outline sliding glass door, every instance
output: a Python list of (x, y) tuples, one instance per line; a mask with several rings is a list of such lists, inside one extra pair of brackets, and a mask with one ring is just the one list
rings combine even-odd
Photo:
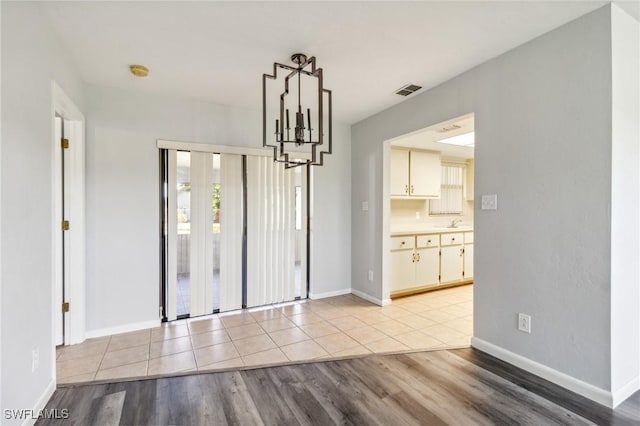
[(170, 320), (292, 300), (307, 296), (306, 194), (306, 174), (300, 169), (287, 169), (266, 157), (189, 151), (165, 150), (163, 157), (163, 248), (163, 318)]

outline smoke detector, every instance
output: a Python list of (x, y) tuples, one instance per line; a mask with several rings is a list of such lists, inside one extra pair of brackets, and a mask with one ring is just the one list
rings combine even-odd
[(407, 96), (421, 89), (423, 87), (413, 84), (407, 84), (394, 92), (395, 94), (406, 97)]

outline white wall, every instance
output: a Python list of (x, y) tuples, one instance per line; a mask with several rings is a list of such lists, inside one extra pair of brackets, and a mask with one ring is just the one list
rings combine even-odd
[[(352, 129), (352, 286), (378, 299), (384, 299), (382, 273), (383, 221), (382, 212), (390, 207), (383, 203), (383, 160), (383, 141), (468, 113), (475, 113), (475, 199), (479, 200), (482, 194), (498, 194), (498, 211), (482, 211), (477, 201), (474, 214), (475, 237), (474, 334), (476, 338), (602, 389), (609, 390), (611, 385), (610, 322), (610, 229), (609, 204), (611, 197), (611, 25), (609, 10), (606, 6), (487, 62), (441, 85), (354, 125)], [(532, 315), (532, 335), (519, 332), (515, 326), (518, 311)], [(369, 215), (358, 210), (362, 200), (370, 201)], [(374, 270), (374, 283), (366, 282), (367, 269)]]
[[(52, 98), (51, 82), (53, 78), (82, 110), (83, 101), (81, 82), (37, 4), (1, 2), (2, 103), (1, 226), (2, 241), (1, 256), (2, 303), (0, 311), (2, 328), (2, 409), (28, 409), (46, 401), (47, 391), (52, 392), (54, 384), (55, 352), (52, 328), (52, 212)], [(31, 373), (31, 350), (39, 348), (39, 369)], [(3, 425), (22, 422), (5, 420), (3, 412)]]
[[(262, 145), (261, 112), (224, 106), (197, 100), (166, 97), (92, 86), (86, 89), (87, 115), (87, 327), (90, 334), (114, 327), (151, 321), (158, 318), (159, 294), (159, 158), (156, 139), (178, 140), (213, 144), (258, 147)], [(349, 189), (350, 135), (348, 126), (336, 124), (334, 128), (335, 155), (327, 157), (325, 166), (315, 169), (315, 229), (321, 231), (314, 234), (312, 293), (321, 293), (349, 287), (350, 217)]]
[(640, 387), (640, 228), (640, 175), (639, 171), (640, 151), (640, 23), (615, 5), (611, 8), (612, 20), (612, 120), (611, 255), (611, 322), (612, 390), (622, 398)]

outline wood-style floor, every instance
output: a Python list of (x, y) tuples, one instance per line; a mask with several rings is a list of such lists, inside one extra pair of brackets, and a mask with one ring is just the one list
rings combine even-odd
[(122, 425), (293, 425), (297, 424), (328, 425), (334, 424), (381, 425), (419, 424), (428, 425), (504, 425), (597, 424), (640, 425), (640, 392), (615, 410), (608, 409), (476, 350), (472, 349), (459, 349), (389, 355), (370, 355), (358, 358), (262, 368), (104, 384), (71, 385), (57, 389), (47, 405), (47, 409), (68, 409), (70, 418), (66, 420), (41, 420), (37, 424)]

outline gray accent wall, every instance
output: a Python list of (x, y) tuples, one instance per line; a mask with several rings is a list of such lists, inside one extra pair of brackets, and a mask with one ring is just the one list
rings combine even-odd
[[(52, 80), (56, 81), (79, 108), (83, 109), (82, 83), (64, 49), (60, 44), (37, 4), (30, 2), (1, 2), (2, 126), (1, 191), (1, 264), (2, 302), (0, 313), (2, 330), (1, 359), (2, 380), (0, 405), (2, 409), (32, 409), (49, 386), (53, 386), (55, 362), (55, 348), (52, 321), (53, 276), (52, 269)], [(39, 368), (32, 373), (32, 349), (39, 350)], [(2, 424), (20, 424), (19, 420), (7, 420), (2, 412)]]
[[(474, 337), (608, 391), (611, 387), (611, 266), (612, 94), (611, 25), (610, 6), (605, 6), (485, 63), (411, 99), (352, 126), (352, 288), (384, 301), (388, 296), (383, 277), (383, 246), (388, 228), (383, 229), (383, 211), (390, 206), (383, 198), (384, 178), (383, 141), (468, 113), (475, 113), (475, 234)], [(479, 210), (482, 194), (498, 194), (498, 211)], [(532, 334), (517, 331), (517, 313), (532, 315)], [(362, 200), (371, 203), (368, 214), (359, 210)], [(368, 269), (374, 270), (374, 282), (367, 282)]]

